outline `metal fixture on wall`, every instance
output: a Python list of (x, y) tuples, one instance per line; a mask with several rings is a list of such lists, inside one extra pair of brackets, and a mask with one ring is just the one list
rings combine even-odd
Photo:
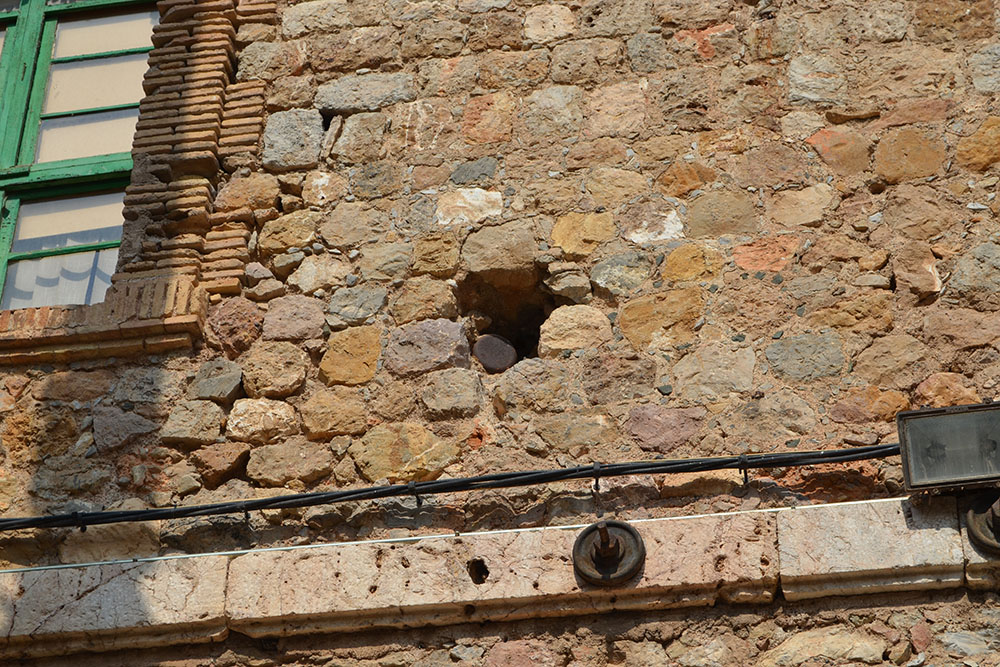
[(574, 544), (572, 553), (575, 572), (583, 580), (594, 585), (606, 587), (620, 586), (632, 579), (641, 571), (645, 560), (645, 548), (642, 538), (636, 529), (627, 523), (614, 520), (607, 520), (590, 525), (579, 534)]

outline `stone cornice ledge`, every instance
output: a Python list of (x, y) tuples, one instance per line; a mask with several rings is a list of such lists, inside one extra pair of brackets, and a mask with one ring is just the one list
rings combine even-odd
[[(286, 549), (0, 573), (0, 657), (25, 657), (219, 640), (230, 629), (256, 637), (580, 615), (617, 610), (648, 610), (732, 603), (769, 603), (780, 588), (786, 599), (959, 587), (994, 588), (993, 567), (963, 539), (955, 499), (938, 498), (919, 502), (894, 499), (633, 522), (647, 545), (644, 572), (628, 588), (598, 589), (575, 578), (569, 553), (579, 527), (555, 527), (377, 542), (316, 545)], [(472, 580), (469, 563), (480, 559), (489, 573), (481, 584)], [(966, 580), (966, 563), (976, 570)]]

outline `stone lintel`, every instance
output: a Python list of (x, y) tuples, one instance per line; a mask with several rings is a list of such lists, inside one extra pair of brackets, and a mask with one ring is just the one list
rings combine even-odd
[[(581, 615), (616, 610), (658, 609), (712, 605), (718, 600), (753, 603), (770, 602), (776, 587), (777, 567), (774, 518), (769, 513), (753, 513), (635, 522), (647, 548), (645, 568), (635, 581), (620, 588), (600, 589), (576, 579), (570, 554), (578, 530), (554, 529), (425, 539), (420, 542), (337, 546), (295, 551), (254, 553), (236, 557), (232, 562), (226, 600), (231, 629), (253, 636), (356, 630), (379, 627), (408, 627), (481, 621)], [(488, 573), (481, 584), (473, 580), (474, 562), (479, 560)]]
[(227, 632), (223, 608), (228, 560), (219, 556), (201, 558), (118, 564), (107, 564), (0, 574), (0, 657), (9, 658), (66, 655), (82, 651), (104, 651), (213, 641), (223, 638)]
[(853, 595), (892, 591), (948, 588), (962, 586), (964, 576), (964, 559), (954, 498), (938, 497), (912, 502), (907, 498), (795, 508), (777, 511), (777, 519), (781, 588), (786, 599), (793, 600), (840, 595)]

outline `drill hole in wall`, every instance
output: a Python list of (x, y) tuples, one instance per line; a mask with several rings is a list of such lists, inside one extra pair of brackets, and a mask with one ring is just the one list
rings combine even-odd
[(515, 349), (518, 360), (536, 357), (541, 326), (556, 306), (555, 297), (544, 289), (538, 272), (534, 270), (515, 276), (486, 276), (479, 274), (469, 274), (458, 283), (456, 293), (461, 314), (488, 323), (479, 330), (479, 334), (493, 334), (507, 340)]
[(470, 560), (467, 564), (467, 569), (471, 579), (475, 584), (480, 585), (487, 581), (489, 574), (489, 570), (483, 559), (478, 558)]

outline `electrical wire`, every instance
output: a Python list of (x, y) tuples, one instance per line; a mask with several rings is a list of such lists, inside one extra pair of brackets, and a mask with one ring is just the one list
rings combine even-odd
[(420, 502), (420, 497), (484, 489), (494, 489), (541, 485), (555, 482), (583, 479), (595, 479), (595, 489), (601, 478), (651, 474), (685, 473), (729, 469), (746, 470), (804, 466), (827, 463), (839, 463), (895, 456), (899, 454), (899, 445), (894, 443), (837, 450), (770, 453), (720, 457), (683, 459), (667, 459), (609, 464), (594, 463), (587, 465), (557, 469), (498, 473), (473, 477), (445, 479), (324, 492), (303, 493), (220, 503), (147, 509), (68, 513), (45, 516), (0, 519), (0, 532), (33, 528), (85, 527), (103, 524), (177, 519), (228, 514), (243, 514), (258, 510), (300, 508), (344, 502), (413, 496)]

